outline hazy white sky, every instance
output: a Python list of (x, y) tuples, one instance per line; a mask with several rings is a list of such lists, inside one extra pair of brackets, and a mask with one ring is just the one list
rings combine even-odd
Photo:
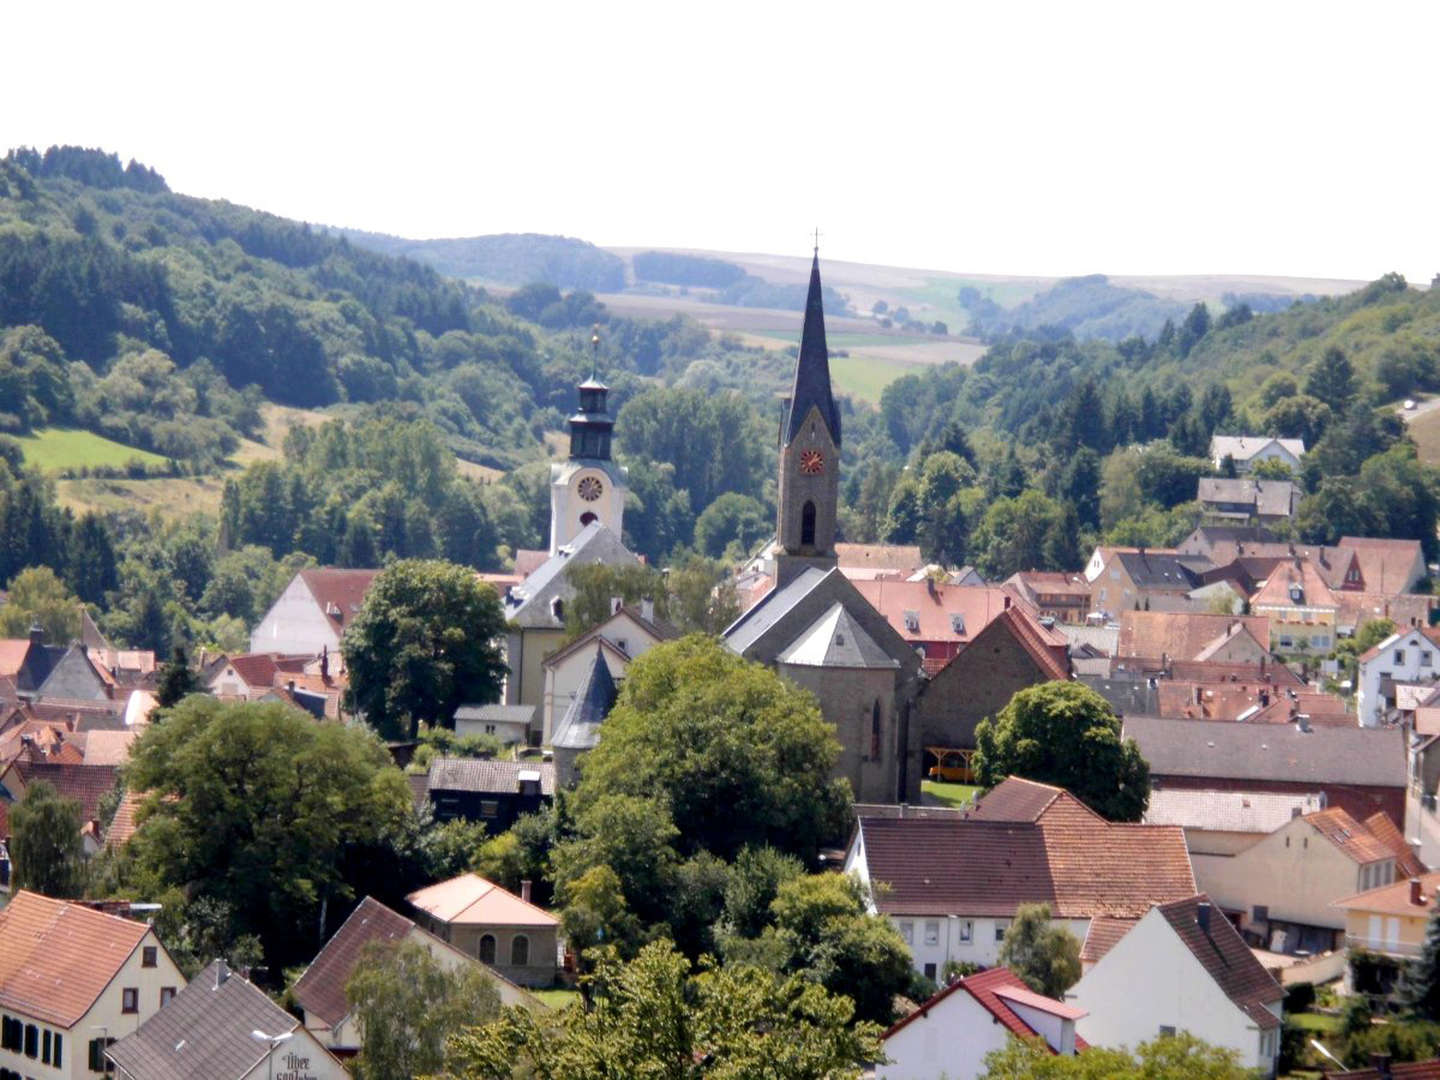
[(1369, 278), (1394, 269), (1421, 283), (1440, 270), (1436, 48), (1440, 4), (1329, 3), (831, 3), (310, 3), (77, 3), (53, 0), (4, 6), (6, 104), (0, 107), (0, 146), (97, 145), (158, 168), (176, 192), (227, 199), (296, 218), (424, 238), (535, 230), (606, 243), (804, 254), (816, 223), (829, 258), (987, 273), (1262, 273)]

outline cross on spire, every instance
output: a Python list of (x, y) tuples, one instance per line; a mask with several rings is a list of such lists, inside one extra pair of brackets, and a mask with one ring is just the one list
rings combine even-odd
[(814, 251), (818, 256), (818, 249), (821, 232), (817, 226), (813, 231), (814, 245)]

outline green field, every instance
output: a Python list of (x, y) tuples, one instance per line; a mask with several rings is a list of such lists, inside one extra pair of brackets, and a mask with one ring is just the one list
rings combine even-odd
[(862, 354), (846, 356), (830, 356), (831, 377), (838, 391), (878, 405), (884, 390), (890, 383), (924, 365), (904, 363), (899, 361)]
[(964, 784), (925, 780), (922, 783), (922, 802), (954, 807), (959, 807), (971, 802), (981, 789), (977, 786)]
[(26, 464), (48, 472), (60, 472), (87, 467), (123, 468), (137, 460), (147, 466), (164, 467), (168, 462), (162, 456), (113, 441), (88, 431), (64, 428), (46, 428), (29, 435), (18, 437)]
[(543, 990), (532, 990), (531, 993), (549, 1008), (559, 1011), (580, 1000), (580, 995), (577, 990), (565, 989), (545, 989)]

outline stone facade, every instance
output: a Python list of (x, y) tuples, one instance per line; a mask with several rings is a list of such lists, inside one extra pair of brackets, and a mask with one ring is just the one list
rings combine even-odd
[(777, 668), (779, 675), (812, 692), (821, 702), (825, 718), (835, 725), (841, 752), (834, 772), (849, 779), (856, 801), (880, 803), (895, 801), (897, 794), (897, 756), (903, 752), (895, 716), (896, 676), (894, 669), (843, 669), (780, 664)]

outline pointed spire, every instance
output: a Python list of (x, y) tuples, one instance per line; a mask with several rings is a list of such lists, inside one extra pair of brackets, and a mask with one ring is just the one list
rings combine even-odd
[(811, 406), (817, 406), (837, 447), (841, 441), (840, 417), (832, 396), (817, 246), (813, 261), (789, 415), (785, 430), (785, 443), (789, 444), (799, 431)]

